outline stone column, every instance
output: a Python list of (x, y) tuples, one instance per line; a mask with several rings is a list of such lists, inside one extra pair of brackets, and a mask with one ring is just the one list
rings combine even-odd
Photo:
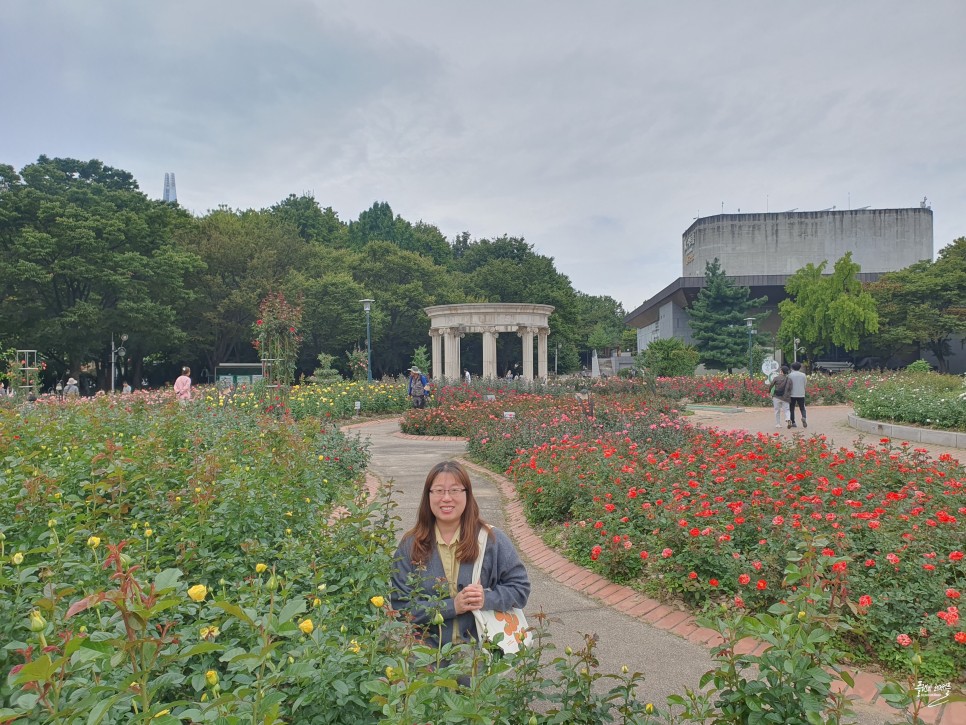
[(523, 376), (525, 380), (532, 382), (534, 378), (533, 363), (533, 328), (527, 327), (520, 327), (517, 334), (522, 338), (523, 366)]
[(432, 366), (430, 374), (432, 378), (436, 379), (441, 377), (443, 373), (442, 346), (442, 334), (440, 330), (435, 328), (430, 330), (430, 334), (432, 342)]
[(547, 345), (549, 328), (538, 328), (538, 344), (537, 348), (538, 360), (538, 376), (541, 381), (546, 382), (548, 377), (548, 354)]
[(482, 373), (484, 379), (494, 379), (499, 377), (497, 369), (497, 348), (496, 343), (499, 333), (492, 330), (483, 330), (483, 366)]
[(445, 368), (445, 378), (449, 381), (455, 381), (460, 379), (460, 339), (463, 335), (462, 331), (458, 327), (454, 326), (446, 331)]

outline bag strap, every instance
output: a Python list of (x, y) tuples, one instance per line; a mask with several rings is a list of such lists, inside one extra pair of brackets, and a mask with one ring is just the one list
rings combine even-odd
[(485, 526), (481, 526), (478, 537), (479, 549), (479, 553), (477, 558), (475, 561), (471, 579), (471, 583), (479, 583), (488, 536), (488, 532)]

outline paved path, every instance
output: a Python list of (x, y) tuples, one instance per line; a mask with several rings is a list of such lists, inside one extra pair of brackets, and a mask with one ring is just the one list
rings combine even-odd
[[(612, 584), (590, 571), (571, 563), (545, 545), (527, 524), (510, 482), (478, 466), (468, 464), (484, 518), (512, 535), (528, 567), (533, 587), (526, 611), (530, 619), (541, 610), (551, 617), (550, 634), (557, 649), (583, 646), (583, 634), (599, 634), (600, 640), (596, 650), (603, 672), (617, 672), (623, 664), (646, 675), (641, 696), (663, 709), (666, 695), (683, 692), (685, 687), (697, 688), (700, 677), (714, 665), (708, 648), (719, 640), (714, 632), (698, 627), (686, 612), (671, 608), (620, 585)], [(438, 461), (463, 456), (466, 443), (452, 439), (401, 435), (396, 419), (362, 424), (353, 431), (369, 441), (372, 458), (369, 470), (384, 487), (393, 481), (399, 519), (398, 534), (413, 524), (426, 473)], [(884, 703), (873, 704), (878, 678), (860, 672), (856, 682), (856, 708), (861, 725), (884, 725), (898, 720)], [(693, 420), (726, 429), (759, 430), (775, 423), (764, 410), (726, 415), (702, 410)], [(810, 409), (808, 433), (824, 433), (842, 445), (849, 444), (847, 428), (841, 427), (849, 406)], [(966, 722), (966, 703), (946, 707), (947, 716), (940, 707), (927, 711), (928, 722), (956, 725)], [(767, 431), (787, 435), (796, 431), (776, 431)]]

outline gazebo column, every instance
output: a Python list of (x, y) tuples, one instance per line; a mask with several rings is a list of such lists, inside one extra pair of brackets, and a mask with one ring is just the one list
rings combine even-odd
[(529, 327), (521, 327), (517, 334), (522, 338), (523, 366), (523, 376), (525, 380), (532, 382), (534, 378), (533, 363), (533, 329)]
[(484, 379), (494, 379), (498, 377), (497, 364), (497, 345), (496, 343), (499, 333), (492, 330), (483, 330), (483, 366), (482, 373)]
[(538, 328), (538, 346), (537, 350), (538, 356), (538, 376), (541, 381), (546, 382), (548, 375), (548, 351), (547, 347), (549, 328)]
[(462, 334), (458, 327), (452, 327), (446, 331), (445, 360), (444, 364), (445, 370), (445, 378), (450, 381), (454, 381), (460, 379), (460, 355), (459, 342)]
[(431, 329), (430, 334), (432, 342), (432, 360), (431, 377), (435, 379), (442, 377), (443, 373), (442, 362), (442, 339), (440, 330), (436, 329)]

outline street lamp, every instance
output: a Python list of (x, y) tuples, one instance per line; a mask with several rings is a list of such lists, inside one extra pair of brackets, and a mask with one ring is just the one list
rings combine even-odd
[[(126, 353), (126, 350), (123, 345), (115, 348), (114, 335), (112, 331), (111, 340), (111, 368), (112, 372), (111, 387), (111, 392), (115, 393), (116, 371), (116, 362), (118, 355), (123, 357)], [(121, 334), (120, 337), (122, 344), (128, 340), (128, 334)]]
[(375, 301), (372, 299), (364, 299), (359, 301), (363, 304), (363, 306), (366, 316), (367, 344), (367, 379), (370, 384), (372, 381), (372, 368), (371, 345), (371, 325), (370, 320), (371, 304)]
[(744, 319), (748, 329), (748, 346), (749, 364), (748, 366), (749, 376), (753, 375), (752, 368), (753, 361), (752, 356), (752, 343), (754, 330), (753, 325), (756, 318), (750, 317)]

